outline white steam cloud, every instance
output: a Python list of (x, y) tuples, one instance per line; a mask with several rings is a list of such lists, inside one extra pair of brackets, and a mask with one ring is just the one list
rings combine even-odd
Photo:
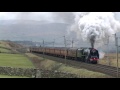
[(104, 58), (105, 54), (101, 49), (99, 52), (99, 58), (102, 59)]
[(94, 47), (94, 44), (98, 42), (102, 43), (100, 45), (101, 47), (105, 39), (109, 36), (111, 36), (120, 30), (120, 23), (117, 19), (116, 21), (115, 14), (116, 13), (108, 12), (85, 12), (83, 13), (75, 13), (76, 17), (75, 19), (75, 23), (72, 26), (70, 32), (72, 31), (76, 33), (77, 34), (77, 38), (79, 39), (82, 38), (83, 40), (91, 43), (91, 47)]

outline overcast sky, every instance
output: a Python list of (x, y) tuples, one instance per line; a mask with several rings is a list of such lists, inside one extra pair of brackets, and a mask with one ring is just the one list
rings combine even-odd
[[(0, 20), (32, 20), (43, 21), (44, 20), (52, 22), (59, 22), (70, 23), (74, 21), (75, 15), (79, 14), (81, 12), (0, 12)], [(120, 20), (120, 12), (114, 12), (117, 19)]]
[[(0, 12), (0, 28), (1, 30), (0, 30), (0, 39), (12, 39), (13, 40), (13, 39), (16, 39), (19, 38), (20, 39), (21, 38), (21, 40), (26, 40), (27, 39), (28, 40), (28, 38), (35, 38), (33, 40), (35, 40), (36, 39), (37, 40), (39, 36), (39, 38), (42, 38), (40, 36), (44, 36), (49, 33), (49, 36), (53, 36), (53, 34), (52, 33), (54, 33), (55, 31), (56, 35), (54, 35), (54, 36), (56, 36), (55, 39), (57, 36), (58, 35), (63, 32), (64, 33), (66, 30), (65, 30), (66, 28), (64, 28), (60, 26), (58, 24), (57, 27), (53, 25), (53, 26), (48, 25), (49, 27), (47, 28), (47, 26), (46, 26), (46, 29), (44, 25), (43, 27), (42, 26), (37, 27), (35, 25), (33, 25), (33, 29), (32, 26), (31, 27), (32, 29), (31, 29), (31, 32), (28, 33), (28, 30), (27, 30), (29, 27), (28, 26), (25, 26), (25, 27), (18, 27), (19, 23), (22, 22), (24, 25), (25, 21), (24, 20), (35, 20), (35, 21), (42, 21), (42, 22), (38, 22), (40, 24), (41, 23), (41, 24), (45, 24), (45, 23), (63, 23), (63, 24), (72, 24), (74, 21), (75, 16), (73, 12)], [(41, 29), (45, 29), (41, 32), (41, 30), (36, 33), (34, 33), (34, 30), (37, 28), (38, 28), (38, 29), (41, 28)], [(60, 32), (56, 30), (61, 30), (56, 28), (61, 28), (62, 31)], [(14, 22), (10, 22), (11, 20), (18, 20)], [(33, 36), (34, 35), (34, 37), (27, 37), (31, 35)], [(48, 34), (47, 37), (45, 37), (47, 39), (47, 37), (48, 37), (48, 39), (50, 39), (50, 37), (48, 37)], [(50, 28), (51, 30), (48, 30), (49, 27), (51, 27), (51, 28)], [(13, 23), (15, 23), (15, 25), (13, 26)], [(6, 26), (3, 26), (3, 24), (5, 25), (6, 24)], [(6, 20), (9, 20), (9, 21), (6, 21)], [(53, 27), (53, 30), (52, 30), (52, 27)], [(63, 34), (60, 35), (63, 36)], [(3, 22), (4, 19), (5, 21)], [(15, 27), (15, 25), (17, 26)], [(22, 30), (22, 28), (24, 29)], [(17, 31), (17, 33), (15, 31)], [(26, 35), (26, 33), (28, 34)], [(10, 26), (11, 23), (11, 26)], [(27, 23), (28, 23), (29, 21)], [(35, 23), (36, 24), (36, 22)], [(45, 22), (43, 23), (43, 22)], [(16, 24), (17, 23), (17, 25)], [(23, 31), (24, 30), (24, 32)], [(25, 35), (23, 36), (23, 35)], [(58, 36), (58, 37), (60, 37)], [(8, 24), (9, 24), (9, 25)], [(9, 27), (8, 27), (9, 26)], [(35, 27), (36, 27), (36, 28)], [(42, 27), (42, 28), (41, 27)], [(26, 29), (27, 28), (27, 29)], [(62, 29), (63, 29), (63, 30)], [(58, 32), (58, 33), (57, 32)], [(15, 38), (16, 37), (16, 38)]]
[[(67, 24), (71, 25), (74, 21), (76, 13), (77, 14), (81, 12), (78, 12), (50, 12), (0, 12), (0, 21), (4, 20), (10, 20), (8, 21), (14, 20), (20, 20), (23, 24), (24, 22), (24, 20), (28, 20), (43, 21), (41, 22), (46, 21), (46, 23), (62, 23), (66, 25)], [(51, 41), (52, 40), (55, 38), (62, 36), (61, 37), (63, 36), (63, 33), (66, 33), (66, 30), (62, 30), (62, 29), (68, 29), (64, 27), (66, 26), (63, 26), (63, 25), (59, 27), (59, 25), (55, 27), (54, 28), (50, 28), (51, 30), (48, 30), (48, 28), (46, 27), (47, 29), (42, 31), (38, 32), (38, 31), (40, 27), (37, 27), (38, 30), (34, 33), (35, 28), (36, 29), (34, 25), (33, 31), (31, 31), (28, 33), (27, 29), (29, 29), (29, 26), (24, 27), (20, 27), (24, 29), (23, 30), (18, 27), (19, 28), (15, 27), (13, 29), (13, 26), (10, 27), (10, 25), (6, 30), (6, 26), (0, 26), (0, 41), (2, 39), (19, 40), (31, 40), (28, 38), (30, 38), (34, 40), (39, 40), (39, 38), (43, 38), (42, 36), (44, 35), (46, 39), (50, 40), (50, 37), (51, 39), (52, 37)], [(120, 12), (115, 12), (116, 19), (120, 20)], [(55, 29), (53, 31), (54, 32), (53, 34), (52, 31), (52, 29)], [(1, 25), (3, 24), (1, 21), (0, 24)], [(33, 37), (27, 37), (29, 36), (35, 36)], [(58, 31), (57, 30), (60, 30), (61, 30), (61, 31), (62, 32)], [(7, 21), (3, 23), (7, 23)], [(72, 35), (70, 36), (73, 36), (73, 32)], [(50, 33), (49, 35), (47, 34)], [(61, 33), (61, 35), (59, 34)], [(32, 29), (32, 26), (31, 27)], [(55, 33), (55, 31), (56, 30), (56, 31)], [(55, 36), (57, 37), (54, 37)]]
[[(43, 17), (41, 19), (45, 19), (51, 16), (51, 13), (47, 13), (47, 12), (0, 12), (0, 20), (17, 20), (17, 19), (20, 19), (23, 20), (23, 19), (26, 19), (26, 20), (29, 19), (29, 20), (37, 20), (37, 19), (41, 20), (39, 19), (40, 17)], [(39, 18), (38, 18), (39, 17)]]
[(71, 12), (0, 12), (0, 20), (35, 20), (40, 21), (44, 20), (52, 22), (64, 22), (69, 23), (73, 21), (74, 19), (74, 14)]

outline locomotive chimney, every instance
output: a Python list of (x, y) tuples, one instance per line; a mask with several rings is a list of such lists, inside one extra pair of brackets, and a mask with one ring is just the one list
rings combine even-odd
[(95, 36), (93, 34), (90, 38), (91, 47), (94, 48), (95, 40)]

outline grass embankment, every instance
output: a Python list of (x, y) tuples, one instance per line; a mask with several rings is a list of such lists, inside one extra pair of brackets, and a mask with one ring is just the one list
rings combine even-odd
[(47, 59), (44, 60), (43, 58), (37, 56), (30, 53), (26, 53), (26, 55), (32, 58), (32, 61), (33, 63), (36, 67), (37, 68), (49, 70), (55, 70), (59, 71), (66, 72), (79, 75), (80, 77), (91, 78), (105, 78), (110, 77), (110, 76), (97, 72), (90, 71), (86, 69), (81, 69), (83, 68), (79, 69), (75, 68), (76, 67), (67, 66), (61, 63), (60, 63)]
[(30, 77), (20, 76), (12, 76), (4, 75), (0, 75), (0, 78), (28, 78)]
[[(108, 65), (116, 67), (117, 66), (116, 53), (109, 53), (111, 54), (106, 54), (104, 58), (99, 60), (99, 64)], [(119, 56), (118, 59), (118, 65), (120, 68), (120, 54), (117, 56)]]
[(0, 53), (20, 53), (15, 49), (20, 49), (24, 47), (20, 45), (12, 42), (10, 41), (0, 41)]
[(11, 53), (11, 50), (6, 49), (2, 48), (0, 48), (0, 53)]

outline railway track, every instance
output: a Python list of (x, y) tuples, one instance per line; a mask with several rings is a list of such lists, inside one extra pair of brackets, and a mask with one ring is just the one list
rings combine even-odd
[[(62, 58), (50, 56), (36, 53), (32, 53), (34, 54), (41, 57), (45, 57), (47, 59), (51, 59), (51, 60), (66, 64), (66, 65), (73, 66), (77, 68), (84, 68), (88, 70), (99, 72), (109, 75), (113, 77), (117, 77), (117, 69), (118, 68), (109, 66), (98, 64), (90, 64), (78, 61), (70, 60), (66, 59), (68, 60), (66, 60)], [(118, 77), (120, 77), (120, 67), (118, 70), (119, 72), (118, 73)]]

